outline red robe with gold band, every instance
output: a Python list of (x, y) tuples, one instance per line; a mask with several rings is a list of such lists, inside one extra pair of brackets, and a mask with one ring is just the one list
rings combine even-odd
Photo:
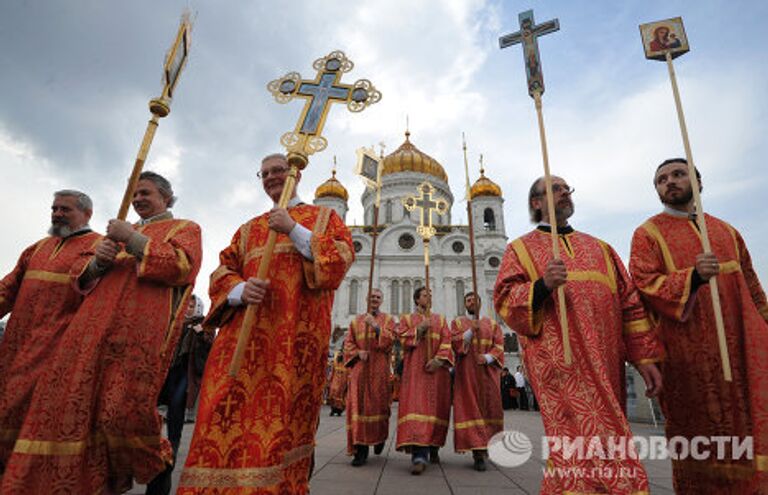
[(52, 354), (58, 348), (60, 338), (84, 298), (74, 287), (70, 271), (78, 261), (83, 252), (88, 252), (101, 239), (100, 235), (87, 230), (65, 238), (55, 237), (46, 237), (23, 251), (14, 270), (0, 281), (0, 317), (12, 311), (0, 345), (0, 466), (4, 465), (11, 453), (29, 403), (34, 386), (48, 365)]
[[(625, 413), (624, 359), (636, 364), (660, 361), (662, 352), (658, 337), (651, 330), (639, 296), (620, 259), (610, 246), (597, 238), (566, 228), (559, 236), (560, 252), (568, 273), (564, 288), (573, 361), (569, 367), (564, 362), (562, 336), (554, 294), (545, 293), (542, 304), (534, 308), (534, 298), (542, 282), (535, 283), (543, 274), (552, 254), (551, 233), (537, 229), (510, 243), (506, 251), (494, 291), (495, 307), (500, 316), (518, 334), (528, 375), (540, 406), (546, 435), (574, 442), (600, 442), (603, 448), (610, 437), (616, 437), (627, 445), (632, 435)], [(602, 460), (596, 455), (567, 458), (555, 445), (551, 449), (541, 489), (543, 494), (586, 493), (636, 494), (648, 492), (647, 476), (640, 461), (632, 459)]]
[[(479, 318), (479, 329), (474, 331), (471, 340), (464, 340), (464, 333), (471, 328), (474, 320), (463, 315), (452, 322), (451, 329), (453, 350), (456, 357), (454, 372), (453, 406), (454, 430), (454, 447), (457, 452), (487, 449), (488, 442), (492, 436), (504, 429), (504, 415), (500, 394), (500, 375), (504, 362), (503, 336), (499, 325), (494, 321), (486, 317)], [(486, 363), (485, 354), (491, 355), (492, 359), (491, 363)], [(482, 364), (477, 363), (482, 359)]]
[[(333, 359), (333, 369), (331, 375), (328, 396), (328, 404), (333, 408), (341, 412), (345, 410), (348, 384), (349, 372), (343, 362), (336, 358)], [(340, 350), (338, 356), (342, 356)]]
[[(374, 328), (365, 323), (366, 315), (359, 315), (351, 322), (349, 330), (344, 342), (345, 364), (351, 368), (347, 399), (347, 453), (352, 456), (355, 452), (354, 445), (376, 445), (384, 442), (388, 438), (390, 410), (390, 362), (395, 326), (394, 317), (380, 311), (375, 317), (376, 324), (379, 328), (378, 338)], [(369, 352), (367, 361), (361, 361), (358, 357), (359, 350)]]
[[(451, 386), (448, 366), (454, 364), (450, 333), (444, 316), (435, 313), (429, 316), (430, 325), (423, 338), (418, 336), (416, 329), (427, 317), (419, 312), (408, 315), (402, 315), (399, 321), (398, 336), (403, 346), (403, 373), (399, 399), (396, 449), (408, 452), (412, 446), (443, 446), (447, 435), (451, 404)], [(445, 364), (432, 373), (426, 371), (425, 364), (433, 358), (442, 359)]]
[(234, 287), (248, 278), (256, 276), (269, 232), (267, 214), (254, 218), (239, 228), (230, 245), (220, 253), (220, 267), (212, 274), (210, 290), (212, 305), (206, 324), (221, 327), (208, 359), (201, 390), (198, 416), (178, 494), (303, 494), (308, 492), (308, 479), (325, 380), (334, 293), (354, 259), (350, 232), (336, 213), (327, 208), (301, 204), (287, 210), (293, 219), (312, 231), (311, 250), (313, 261), (303, 258), (286, 234), (278, 234), (268, 277), (270, 285), (264, 300), (259, 307), (241, 367), (234, 380), (227, 375), (245, 313), (245, 306), (228, 306), (228, 295)]
[(157, 399), (179, 336), (181, 323), (201, 260), (200, 227), (191, 221), (165, 218), (134, 228), (149, 239), (140, 260), (124, 251), (119, 254), (111, 268), (93, 286), (61, 338), (59, 346), (34, 390), (28, 411), (3, 477), (0, 494), (122, 492), (130, 488), (134, 477), (141, 483), (147, 483), (173, 461), (169, 442), (161, 437), (162, 420), (157, 412)]
[(712, 250), (721, 265), (717, 279), (732, 376), (731, 383), (724, 380), (709, 284), (693, 286), (695, 257), (703, 251), (701, 237), (696, 225), (687, 219), (663, 213), (651, 218), (636, 230), (633, 238), (630, 270), (658, 328), (667, 356), (662, 367), (664, 386), (660, 399), (666, 420), (666, 437), (723, 436), (753, 439), (754, 459), (717, 459), (716, 449), (712, 443), (711, 453), (705, 460), (695, 460), (690, 457), (673, 461), (674, 486), (677, 493), (715, 494), (768, 493), (768, 336), (768, 307), (765, 294), (752, 267), (750, 256), (742, 237), (732, 226), (712, 216), (705, 215)]

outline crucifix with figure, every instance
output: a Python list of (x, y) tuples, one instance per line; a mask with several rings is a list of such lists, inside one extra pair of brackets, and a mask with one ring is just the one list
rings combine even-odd
[[(436, 234), (436, 230), (433, 224), (433, 213), (440, 215), (445, 215), (448, 210), (448, 205), (446, 201), (442, 199), (434, 199), (433, 194), (435, 190), (434, 186), (430, 183), (425, 181), (420, 184), (417, 189), (419, 196), (409, 196), (402, 199), (402, 203), (407, 210), (412, 212), (418, 208), (420, 211), (420, 221), (417, 231), (422, 238), (424, 249), (425, 281), (426, 290), (430, 293), (429, 254), (429, 243), (431, 238)], [(427, 358), (430, 359), (432, 355), (431, 337), (428, 333), (427, 342)], [(426, 315), (429, 315), (429, 308)]]
[[(519, 14), (520, 31), (500, 37), (499, 41), (501, 49), (517, 44), (522, 44), (524, 57), (529, 95), (534, 99), (538, 122), (544, 170), (545, 188), (551, 231), (553, 258), (559, 260), (559, 248), (552, 185), (542, 107), (542, 95), (544, 91), (544, 84), (537, 38), (559, 30), (559, 21), (555, 19), (537, 25), (534, 20), (533, 11), (529, 10)], [(564, 288), (560, 286), (557, 290), (558, 312), (562, 334), (564, 358), (565, 364), (570, 365), (572, 358), (566, 309)]]
[[(343, 52), (338, 50), (314, 61), (313, 68), (318, 71), (314, 80), (302, 80), (300, 73), (292, 72), (271, 82), (266, 86), (278, 103), (286, 103), (295, 98), (302, 98), (306, 100), (304, 107), (294, 130), (286, 133), (281, 138), (281, 144), (287, 149), (287, 158), (290, 169), (286, 178), (277, 208), (286, 208), (295, 188), (298, 172), (307, 166), (309, 156), (326, 148), (328, 142), (321, 134), (332, 103), (344, 103), (351, 112), (359, 112), (381, 99), (381, 94), (368, 79), (360, 79), (351, 85), (340, 83), (342, 75), (352, 70), (354, 64)], [(229, 370), (230, 377), (236, 377), (243, 359), (258, 308), (254, 305), (248, 305), (240, 331), (237, 344)], [(277, 237), (277, 231), (270, 230), (257, 273), (257, 279), (266, 279)]]

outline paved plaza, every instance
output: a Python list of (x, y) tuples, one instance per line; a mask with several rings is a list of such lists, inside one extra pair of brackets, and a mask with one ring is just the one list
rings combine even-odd
[[(376, 456), (371, 452), (367, 465), (355, 468), (350, 465), (351, 457), (346, 456), (346, 417), (329, 417), (329, 408), (324, 405), (317, 436), (316, 467), (311, 482), (311, 494), (316, 495), (422, 495), (427, 493), (436, 495), (537, 494), (542, 479), (541, 442), (543, 427), (538, 412), (505, 411), (505, 429), (521, 431), (530, 438), (534, 446), (534, 454), (528, 462), (517, 468), (498, 468), (490, 462), (485, 473), (473, 471), (471, 455), (453, 453), (452, 430), (448, 436), (447, 445), (440, 450), (441, 464), (429, 466), (421, 476), (410, 475), (410, 457), (394, 450), (396, 402), (393, 407), (393, 418), (390, 422), (390, 435), (382, 455)], [(672, 494), (671, 467), (669, 460), (644, 461), (650, 481), (652, 494)], [(179, 456), (179, 466), (184, 465), (194, 425), (186, 424)], [(663, 435), (663, 430), (650, 425), (633, 423), (632, 428), (635, 436)], [(174, 470), (174, 493), (177, 486), (181, 469)], [(144, 494), (144, 486), (135, 486), (130, 494)]]

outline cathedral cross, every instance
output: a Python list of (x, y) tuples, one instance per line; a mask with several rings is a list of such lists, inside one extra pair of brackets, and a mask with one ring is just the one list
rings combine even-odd
[(498, 40), (502, 49), (522, 42), (529, 94), (532, 96), (537, 92), (541, 95), (544, 91), (544, 85), (537, 39), (539, 37), (559, 30), (559, 20), (555, 19), (536, 25), (534, 20), (533, 11), (529, 10), (519, 14), (519, 19), (520, 31), (503, 36)]

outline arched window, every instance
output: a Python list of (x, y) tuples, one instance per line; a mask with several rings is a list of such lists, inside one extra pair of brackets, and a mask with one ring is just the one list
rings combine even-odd
[(463, 280), (457, 280), (455, 288), (456, 289), (455, 293), (456, 297), (456, 309), (457, 307), (456, 315), (459, 316), (464, 314), (464, 304), (465, 286)]
[(407, 280), (403, 282), (402, 299), (402, 312), (406, 314), (411, 312), (411, 305), (413, 293), (411, 282)]
[(399, 281), (395, 280), (391, 283), (390, 308), (390, 314), (396, 315), (400, 313), (399, 309), (400, 297), (400, 285)]
[(386, 201), (385, 210), (385, 222), (389, 225), (392, 221), (392, 203), (391, 199)]
[(356, 315), (358, 311), (358, 302), (359, 282), (356, 280), (351, 280), (349, 288), (349, 315)]
[(496, 231), (496, 224), (494, 212), (491, 208), (486, 208), (483, 215), (484, 229), (486, 231)]

